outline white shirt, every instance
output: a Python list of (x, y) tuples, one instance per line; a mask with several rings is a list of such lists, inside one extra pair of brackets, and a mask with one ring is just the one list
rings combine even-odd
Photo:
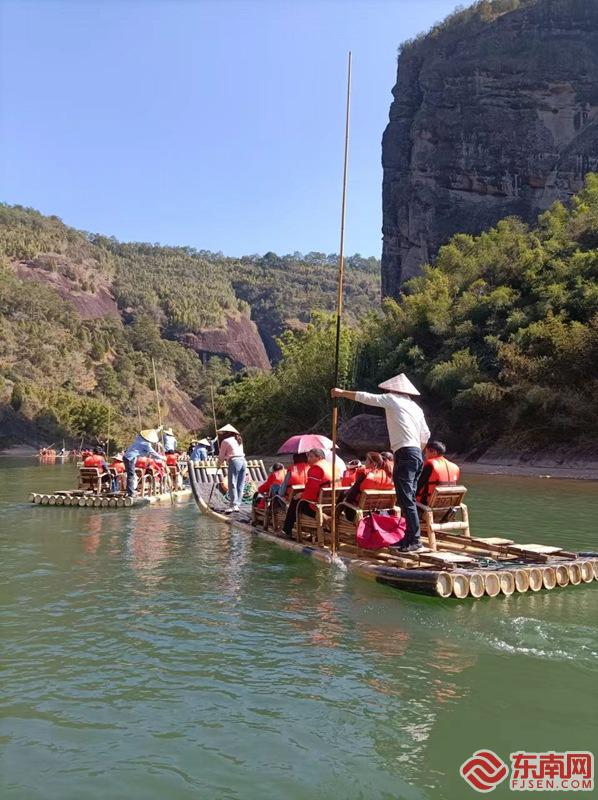
[(385, 408), (386, 419), (392, 452), (404, 447), (415, 447), (423, 449), (431, 435), (422, 410), (409, 396), (391, 393), (377, 394), (363, 392), (356, 392), (355, 401), (368, 405)]

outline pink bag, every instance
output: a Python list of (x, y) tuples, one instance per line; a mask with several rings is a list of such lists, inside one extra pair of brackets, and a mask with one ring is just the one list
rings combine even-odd
[(373, 513), (363, 518), (359, 523), (356, 536), (356, 540), (359, 547), (366, 549), (378, 549), (399, 543), (405, 537), (406, 522), (404, 518), (382, 515)]

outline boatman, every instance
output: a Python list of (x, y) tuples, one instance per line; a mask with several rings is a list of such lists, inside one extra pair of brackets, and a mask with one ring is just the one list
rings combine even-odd
[(127, 494), (130, 498), (134, 496), (136, 487), (136, 479), (135, 472), (136, 462), (138, 457), (152, 457), (158, 460), (164, 460), (164, 456), (152, 447), (152, 444), (159, 444), (159, 435), (156, 429), (147, 429), (141, 431), (127, 450), (123, 453), (123, 459), (127, 476)]
[(422, 469), (423, 461), (422, 451), (427, 444), (430, 434), (423, 411), (412, 397), (421, 395), (404, 373), (379, 384), (384, 394), (376, 394), (357, 391), (347, 391), (336, 388), (332, 390), (332, 397), (344, 398), (367, 405), (384, 408), (390, 441), (394, 456), (393, 480), (398, 503), (406, 522), (406, 534), (398, 549), (404, 552), (418, 552), (421, 548), (420, 527), (416, 504), (416, 495), (418, 479)]
[(177, 451), (177, 440), (172, 429), (173, 428), (165, 428), (162, 433), (164, 450), (166, 451)]

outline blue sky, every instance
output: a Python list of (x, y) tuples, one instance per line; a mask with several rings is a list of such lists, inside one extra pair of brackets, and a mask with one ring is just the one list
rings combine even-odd
[(427, 28), (454, 10), (455, 0), (154, 0), (0, 0), (0, 201), (29, 205), (79, 228), (114, 235), (121, 239), (190, 245), (237, 255), (248, 253), (338, 250), (347, 51), (353, 50), (353, 93), (346, 251), (380, 256), (381, 192), (380, 141), (387, 120), (400, 42)]

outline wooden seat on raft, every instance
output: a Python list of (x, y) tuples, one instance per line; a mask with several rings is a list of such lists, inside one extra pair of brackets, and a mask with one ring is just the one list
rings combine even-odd
[(119, 473), (112, 467), (110, 467), (109, 470), (111, 481), (116, 480), (117, 491), (124, 492), (126, 489), (126, 473)]
[(156, 482), (154, 476), (141, 468), (136, 468), (135, 472), (137, 480), (137, 491), (141, 497), (149, 496), (155, 494), (156, 486)]
[[(251, 524), (255, 527), (261, 526), (265, 531), (269, 528), (271, 509), (272, 497), (257, 496), (252, 503), (251, 514)], [(263, 508), (258, 505), (263, 499)]]
[[(297, 513), (294, 531), (294, 535), (297, 541), (301, 543), (306, 539), (323, 547), (325, 543), (325, 525), (329, 519), (332, 503), (332, 487), (328, 486), (320, 489), (318, 499), (315, 504), (315, 517), (310, 516), (302, 512), (306, 507), (310, 505), (309, 501), (300, 500), (297, 507)], [(341, 487), (336, 487), (338, 492)]]
[[(96, 467), (81, 467), (79, 471), (79, 477), (78, 488), (84, 490), (93, 492), (95, 494), (101, 494), (103, 490), (103, 478), (108, 474)], [(109, 488), (109, 482), (106, 487)]]
[(297, 499), (305, 487), (301, 484), (290, 485), (287, 497), (275, 496), (271, 498), (268, 509), (269, 519), (267, 523), (264, 527), (266, 528), (271, 526), (275, 532), (279, 532), (282, 528), (291, 499)]
[(467, 491), (466, 487), (459, 485), (445, 486), (437, 485), (430, 496), (427, 504), (417, 503), (422, 536), (427, 537), (430, 551), (437, 551), (436, 532), (457, 533), (464, 536), (470, 536), (469, 520), (467, 506), (462, 502)]
[[(337, 503), (336, 510), (336, 530), (338, 543), (356, 547), (356, 535), (359, 524), (367, 513), (395, 509), (398, 517), (401, 509), (396, 506), (396, 496), (394, 490), (365, 489), (360, 492), (357, 504), (350, 504), (343, 500)], [(368, 550), (357, 548), (358, 553), (363, 555), (376, 553), (376, 550)]]

